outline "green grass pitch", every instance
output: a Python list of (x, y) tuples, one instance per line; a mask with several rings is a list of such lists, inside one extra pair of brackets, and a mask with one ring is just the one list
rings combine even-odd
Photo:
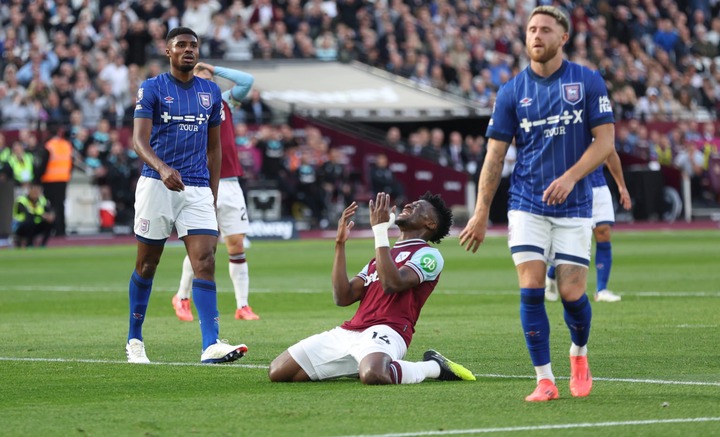
[[(425, 349), (433, 348), (471, 369), (478, 376), (477, 382), (425, 382), (418, 385), (364, 386), (351, 378), (322, 383), (274, 384), (267, 380), (267, 368), (271, 360), (296, 340), (335, 326), (351, 316), (356, 307), (338, 308), (332, 302), (330, 282), (334, 240), (255, 241), (247, 252), (251, 279), (250, 303), (262, 319), (254, 322), (236, 321), (224, 245), (219, 247), (217, 269), (222, 337), (249, 345), (249, 354), (234, 365), (200, 365), (200, 336), (198, 324), (177, 321), (169, 301), (177, 286), (184, 249), (176, 244), (167, 247), (158, 270), (144, 330), (147, 353), (154, 365), (127, 365), (124, 351), (128, 317), (127, 286), (134, 263), (135, 245), (82, 247), (0, 251), (0, 431), (1, 435), (116, 436), (240, 435), (257, 436), (388, 436), (432, 435), (633, 436), (720, 436), (720, 231), (618, 232), (613, 237), (614, 260), (610, 288), (624, 297), (621, 303), (593, 303), (593, 322), (588, 352), (595, 385), (590, 398), (571, 398), (567, 384), (569, 337), (559, 302), (549, 302), (552, 357), (561, 400), (533, 405), (522, 400), (534, 388), (534, 376), (519, 323), (517, 280), (504, 236), (491, 236), (476, 254), (467, 254), (453, 237), (438, 245), (446, 261), (439, 285), (422, 312), (407, 360), (420, 360)], [(348, 244), (349, 274), (357, 273), (374, 253), (371, 239), (351, 239)], [(590, 268), (588, 288), (594, 290), (594, 268)]]

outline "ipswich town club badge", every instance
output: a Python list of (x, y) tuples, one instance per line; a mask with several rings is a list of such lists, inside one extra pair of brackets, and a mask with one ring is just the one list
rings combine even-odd
[(582, 83), (571, 83), (569, 84), (562, 84), (562, 96), (563, 100), (570, 104), (574, 105), (582, 101), (584, 92)]
[(200, 104), (203, 108), (208, 109), (212, 106), (212, 102), (211, 95), (210, 93), (198, 93)]

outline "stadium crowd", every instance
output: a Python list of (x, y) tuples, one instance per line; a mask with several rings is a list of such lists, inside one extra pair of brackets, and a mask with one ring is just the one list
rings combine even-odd
[[(716, 116), (720, 113), (720, 0), (632, 0), (626, 3), (612, 0), (499, 0), (495, 1), (345, 0), (131, 0), (120, 1), (58, 0), (39, 1), (11, 0), (0, 3), (0, 104), (1, 129), (0, 162), (19, 185), (27, 183), (28, 175), (17, 163), (39, 154), (43, 143), (60, 129), (73, 144), (75, 166), (90, 175), (102, 189), (103, 197), (130, 209), (138, 164), (123, 129), (131, 125), (138, 86), (145, 79), (165, 71), (165, 34), (178, 25), (192, 27), (202, 39), (202, 57), (235, 61), (294, 58), (345, 62), (358, 61), (394, 73), (418, 83), (466, 98), (480, 108), (491, 108), (498, 88), (529, 63), (522, 42), (527, 13), (540, 3), (562, 7), (571, 18), (572, 32), (566, 51), (571, 60), (601, 71), (611, 94), (618, 122), (617, 149), (645, 160), (678, 167), (692, 178), (696, 198), (715, 203), (718, 194), (709, 189), (708, 162), (720, 147)], [(294, 132), (288, 126), (274, 125), (271, 109), (262, 101), (262, 90), (256, 90), (234, 115), (238, 131), (238, 147), (249, 179), (286, 177), (278, 182), (288, 197), (305, 203), (318, 226), (326, 217), (323, 200), (328, 194), (350, 196), (355, 187), (328, 182), (327, 162), (344, 163), (342, 156), (329, 159), (327, 143), (314, 132)], [(481, 164), (484, 139), (429, 127), (402, 137), (394, 127), (388, 130), (388, 146), (466, 171), (474, 180)], [(323, 181), (324, 191), (308, 188), (314, 180)], [(42, 172), (42, 157), (35, 158), (35, 173)]]

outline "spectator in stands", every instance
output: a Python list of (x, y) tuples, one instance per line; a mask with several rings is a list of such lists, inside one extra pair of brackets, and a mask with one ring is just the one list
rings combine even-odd
[(247, 61), (252, 59), (252, 42), (246, 31), (246, 26), (243, 20), (237, 20), (232, 28), (232, 32), (225, 42), (225, 48), (224, 59), (231, 61)]
[(250, 94), (250, 96), (241, 103), (241, 109), (245, 115), (244, 121), (250, 125), (259, 125), (272, 122), (272, 109), (262, 100), (260, 91), (254, 87)]
[(465, 146), (467, 151), (465, 167), (465, 170), (468, 175), (471, 182), (475, 182), (479, 180), (480, 172), (485, 159), (486, 150), (485, 145), (485, 138), (479, 134), (475, 139), (472, 135), (467, 135), (465, 141)]
[(26, 152), (33, 156), (33, 169), (34, 181), (39, 181), (46, 171), (49, 159), (49, 153), (45, 147), (39, 142), (38, 136), (39, 135), (28, 130), (23, 130), (18, 132), (18, 139), (23, 142)]
[(115, 223), (122, 225), (131, 225), (134, 214), (135, 186), (140, 174), (140, 167), (135, 152), (129, 150), (118, 141), (112, 144), (107, 161), (107, 166), (106, 182), (109, 189), (111, 198), (116, 204), (116, 216)]
[(3, 128), (7, 130), (37, 129), (40, 118), (40, 113), (39, 109), (41, 108), (40, 102), (33, 100), (29, 95), (17, 93), (13, 100), (7, 103), (1, 108), (2, 112)]
[(717, 133), (715, 123), (711, 122), (705, 122), (703, 126), (700, 138), (695, 141), (699, 149), (703, 152), (704, 158), (704, 168), (708, 169), (709, 160), (710, 156), (719, 154), (720, 148), (720, 137)]
[(51, 49), (44, 53), (43, 49), (34, 43), (30, 49), (29, 59), (17, 72), (17, 79), (19, 83), (25, 86), (29, 85), (33, 78), (37, 77), (45, 83), (49, 85), (51, 82), (51, 74), (59, 65), (59, 61), (57, 56)]
[(42, 187), (39, 183), (34, 182), (29, 185), (27, 194), (20, 195), (15, 200), (13, 208), (13, 238), (15, 247), (19, 248), (34, 247), (37, 236), (41, 237), (39, 244), (40, 247), (45, 247), (51, 234), (53, 223), (55, 219), (55, 214), (51, 204), (43, 194)]
[(193, 29), (199, 37), (201, 42), (208, 37), (211, 26), (213, 14), (221, 10), (222, 6), (217, 0), (187, 0), (185, 3), (185, 9), (181, 18), (181, 26)]
[(25, 192), (34, 178), (34, 169), (33, 156), (25, 150), (23, 142), (18, 139), (12, 142), (11, 148), (11, 152), (7, 159), (7, 163), (12, 172), (12, 176), (16, 186), (21, 189), (21, 192)]
[(419, 156), (442, 166), (449, 166), (449, 158), (446, 151), (445, 135), (441, 128), (433, 128), (430, 135), (430, 140), (429, 144), (423, 147)]
[[(295, 188), (295, 202), (299, 202), (310, 210), (312, 221), (312, 226), (325, 229), (329, 223), (325, 214), (325, 195), (322, 187), (321, 187), (317, 168), (313, 161), (313, 153), (309, 148), (305, 148), (300, 151), (300, 163), (296, 170), (291, 174), (292, 182)], [(296, 218), (303, 218), (302, 214), (294, 209)]]
[(350, 169), (348, 165), (347, 158), (341, 148), (331, 148), (328, 152), (328, 160), (321, 165), (318, 173), (325, 197), (325, 205), (333, 207), (332, 214), (328, 219), (334, 221), (342, 210), (354, 200), (355, 188), (352, 183)]
[(406, 152), (407, 146), (404, 142), (402, 138), (401, 129), (397, 126), (392, 126), (386, 131), (385, 145), (392, 149), (402, 153)]
[(370, 184), (373, 196), (381, 192), (389, 194), (394, 205), (402, 205), (405, 200), (405, 193), (404, 186), (397, 180), (389, 167), (389, 162), (386, 154), (379, 154), (375, 156), (375, 161), (370, 170)]
[(673, 164), (680, 169), (686, 177), (690, 178), (691, 190), (691, 199), (695, 202), (703, 198), (703, 181), (706, 170), (704, 166), (705, 162), (703, 153), (697, 147), (693, 142), (683, 138), (682, 146), (678, 151)]
[(465, 170), (465, 168), (468, 151), (462, 137), (461, 133), (458, 131), (451, 131), (449, 138), (449, 142), (447, 148), (447, 154), (449, 158), (449, 166), (456, 170), (461, 172)]

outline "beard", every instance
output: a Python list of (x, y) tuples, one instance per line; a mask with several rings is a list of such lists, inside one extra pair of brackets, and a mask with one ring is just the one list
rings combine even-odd
[(534, 51), (531, 47), (527, 49), (528, 55), (532, 61), (540, 63), (545, 63), (552, 59), (557, 55), (560, 46), (551, 46), (545, 45), (542, 50), (538, 51)]
[(188, 64), (179, 64), (181, 65), (177, 66), (178, 70), (179, 70), (185, 73), (190, 72), (194, 69), (195, 65), (193, 63), (192, 65)]

